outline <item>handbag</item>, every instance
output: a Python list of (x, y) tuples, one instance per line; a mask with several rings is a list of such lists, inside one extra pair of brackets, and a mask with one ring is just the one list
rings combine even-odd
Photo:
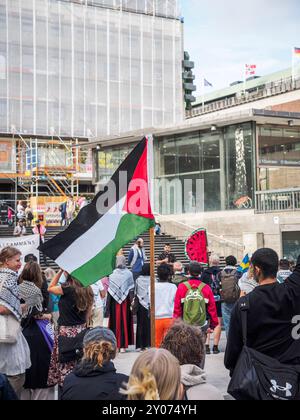
[(64, 363), (75, 362), (81, 359), (83, 355), (83, 342), (85, 334), (88, 332), (88, 328), (74, 337), (60, 336), (58, 338), (58, 345), (59, 363), (66, 364)]
[(247, 313), (249, 309), (249, 300), (247, 296), (240, 299), (240, 305), (244, 346), (235, 369), (227, 392), (237, 400), (300, 400), (300, 366), (284, 364), (273, 358), (263, 354), (247, 346)]
[[(0, 315), (0, 343), (5, 344), (14, 344), (17, 342), (17, 338), (21, 327), (19, 322), (15, 316), (11, 314), (7, 315)], [(4, 283), (5, 280), (3, 280), (0, 287), (0, 293), (1, 293)]]

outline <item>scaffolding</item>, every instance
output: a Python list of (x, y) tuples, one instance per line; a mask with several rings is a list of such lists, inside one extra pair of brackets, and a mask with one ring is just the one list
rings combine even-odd
[(8, 181), (14, 184), (14, 196), (12, 200), (7, 200), (11, 204), (14, 202), (15, 209), (17, 200), (28, 200), (33, 197), (37, 199), (41, 196), (55, 197), (58, 196), (66, 198), (70, 196), (79, 198), (80, 174), (87, 172), (86, 166), (91, 165), (87, 150), (80, 150), (78, 139), (70, 139), (66, 140), (56, 136), (46, 140), (35, 137), (33, 138), (24, 138), (20, 133), (15, 133), (12, 141), (14, 142), (15, 172), (8, 172), (0, 173), (0, 178)]

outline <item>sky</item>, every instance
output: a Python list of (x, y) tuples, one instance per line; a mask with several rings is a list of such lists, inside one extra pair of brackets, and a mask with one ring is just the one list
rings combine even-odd
[(195, 64), (196, 83), (198, 88), (196, 94), (201, 94), (202, 77), (205, 77), (214, 87), (205, 89), (205, 93), (228, 86), (232, 82), (243, 79), (243, 70), (246, 64), (257, 64), (257, 74), (261, 76), (291, 67), (292, 63), (292, 47), (300, 47), (300, 0), (180, 0), (182, 12), (185, 22), (185, 49), (190, 53), (191, 59)]

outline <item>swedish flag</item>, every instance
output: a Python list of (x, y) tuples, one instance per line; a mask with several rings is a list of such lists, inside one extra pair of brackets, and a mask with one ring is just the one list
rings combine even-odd
[(247, 254), (240, 265), (237, 271), (244, 274), (245, 273), (249, 270), (250, 266), (250, 258), (249, 254)]

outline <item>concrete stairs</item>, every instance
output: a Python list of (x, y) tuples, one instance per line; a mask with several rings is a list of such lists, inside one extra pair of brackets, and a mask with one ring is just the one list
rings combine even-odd
[[(159, 255), (163, 252), (165, 244), (168, 243), (172, 246), (172, 251), (176, 256), (177, 260), (187, 265), (189, 261), (185, 253), (185, 242), (170, 235), (162, 235), (160, 236), (155, 236), (155, 257), (157, 261)], [(46, 234), (46, 241), (50, 239), (65, 229), (60, 227), (48, 227)], [(4, 226), (0, 226), (0, 237), (12, 237), (13, 233), (14, 227)], [(150, 241), (149, 232), (145, 232), (147, 233), (139, 236), (144, 239), (146, 254), (149, 260), (150, 257)], [(134, 245), (134, 241), (124, 246), (124, 253), (127, 259), (130, 249)], [(47, 265), (55, 270), (59, 269), (53, 260), (47, 259)], [(225, 259), (221, 256), (221, 267), (225, 267)], [(47, 268), (42, 258), (41, 261), (41, 265), (43, 269)], [(27, 231), (30, 236), (31, 233), (31, 229), (27, 227)]]

